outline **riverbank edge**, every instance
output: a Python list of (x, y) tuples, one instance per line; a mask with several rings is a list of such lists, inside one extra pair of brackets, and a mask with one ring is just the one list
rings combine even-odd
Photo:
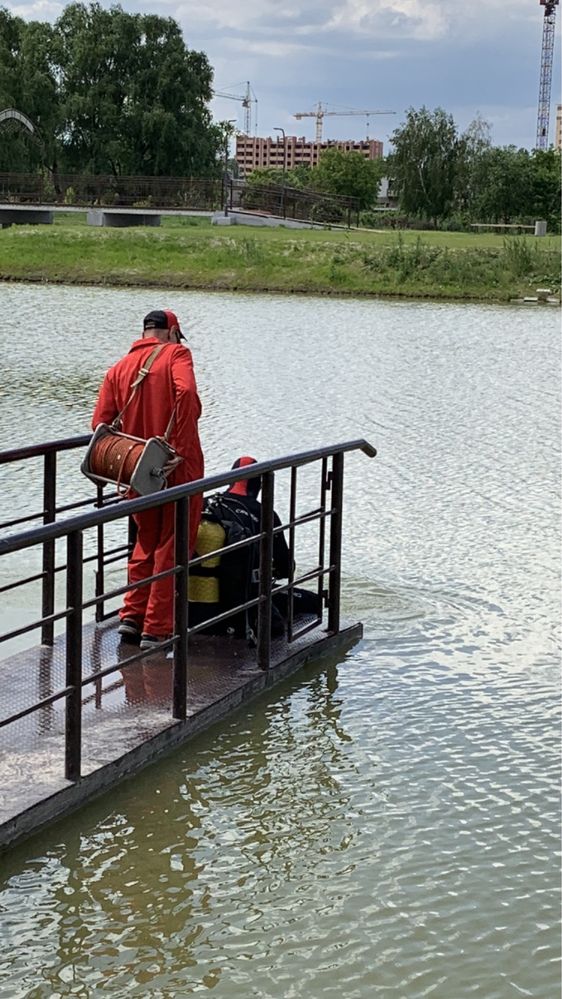
[[(515, 304), (536, 304), (522, 302), (516, 291), (500, 295), (494, 294), (480, 295), (469, 292), (459, 296), (445, 289), (441, 294), (437, 288), (430, 292), (409, 290), (405, 292), (333, 289), (318, 285), (284, 287), (268, 286), (240, 286), (235, 282), (217, 282), (213, 283), (165, 281), (161, 278), (153, 281), (146, 277), (106, 278), (78, 277), (74, 275), (49, 276), (32, 274), (26, 275), (0, 274), (0, 284), (37, 284), (61, 286), (93, 287), (121, 289), (150, 288), (180, 291), (195, 291), (213, 293), (231, 292), (241, 294), (253, 294), (276, 295), (289, 297), (296, 296), (327, 297), (343, 299), (360, 299), (398, 301), (451, 302), (470, 304), (504, 305)], [(561, 299), (555, 292), (553, 297), (558, 297), (557, 308), (562, 305)]]

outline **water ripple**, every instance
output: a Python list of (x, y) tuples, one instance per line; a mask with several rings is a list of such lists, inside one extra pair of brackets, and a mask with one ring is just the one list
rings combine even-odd
[[(176, 293), (171, 303), (189, 330), (205, 412), (201, 427), (209, 471), (221, 469), (241, 450), (263, 457), (350, 437), (368, 436), (380, 451), (375, 463), (355, 455), (346, 462), (344, 612), (365, 622), (365, 639), (341, 661), (307, 670), (299, 679), (4, 858), (0, 889), (0, 995), (9, 999), (99, 995), (172, 997), (212, 991), (216, 997), (387, 999), (552, 998), (559, 993), (559, 662), (560, 342), (554, 313), (485, 307)], [(154, 291), (4, 287), (5, 307), (36, 332), (36, 353), (13, 345), (1, 375), (37, 420), (29, 425), (30, 439), (84, 432), (103, 368), (126, 348), (141, 315), (156, 305)], [(0, 504), (40, 501), (40, 483), (21, 476), (3, 484)], [(13, 398), (0, 392), (0, 433), (9, 444)], [(316, 484), (302, 472), (299, 502), (315, 497)], [(298, 555), (303, 562), (314, 557), (316, 538), (306, 534)], [(78, 480), (71, 461), (64, 489), (72, 496)], [(278, 481), (277, 503), (287, 503), (287, 482)], [(87, 333), (94, 314), (105, 316), (104, 326)], [(28, 608), (10, 605), (11, 616)]]

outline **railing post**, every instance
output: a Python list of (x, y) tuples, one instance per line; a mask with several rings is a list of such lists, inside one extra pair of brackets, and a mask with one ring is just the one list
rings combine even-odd
[(175, 510), (175, 565), (179, 570), (175, 576), (174, 609), (174, 632), (176, 636), (174, 648), (173, 679), (173, 718), (185, 721), (187, 710), (188, 630), (188, 577), (189, 555), (189, 501), (186, 497), (176, 501)]
[[(43, 543), (42, 572), (42, 618), (53, 614), (55, 602), (55, 540), (50, 540)], [(53, 523), (56, 515), (56, 451), (44, 454), (43, 510), (43, 524)], [(54, 641), (54, 623), (50, 621), (41, 626), (41, 644), (52, 646)]]
[[(99, 524), (96, 532), (97, 540), (97, 553), (95, 579), (95, 596), (99, 597), (103, 596), (105, 588), (104, 571), (104, 524)], [(101, 601), (96, 605), (95, 614), (95, 619), (98, 623), (104, 620), (105, 610), (105, 603)], [(99, 509), (103, 506), (103, 487), (98, 484), (96, 488), (96, 505)]]
[(339, 633), (340, 621), (341, 560), (342, 540), (342, 511), (343, 489), (343, 469), (344, 459), (343, 452), (333, 455), (332, 464), (331, 487), (330, 549), (330, 575), (328, 621), (328, 631), (335, 634)]
[(287, 637), (289, 644), (293, 639), (294, 609), (294, 594), (293, 585), (295, 562), (294, 558), (295, 544), (295, 527), (294, 523), (296, 515), (297, 473), (297, 468), (292, 466), (291, 471), (289, 520), (289, 573), (288, 580), (289, 588), (287, 592), (288, 602), (287, 629)]
[[(328, 463), (327, 458), (322, 458), (321, 475), (320, 506), (322, 514), (325, 514), (326, 508), (326, 500), (328, 485)], [(326, 518), (322, 517), (319, 524), (318, 555), (319, 569), (324, 570), (325, 564)], [(327, 594), (325, 575), (320, 575), (318, 579), (318, 587), (319, 617), (323, 618), (323, 609), (325, 605), (325, 597)]]
[(260, 552), (259, 573), (259, 589), (257, 655), (257, 662), (259, 667), (264, 670), (268, 670), (270, 666), (271, 638), (271, 603), (274, 509), (274, 473), (266, 472), (262, 477), (262, 499)]
[(66, 606), (70, 612), (67, 619), (66, 636), (66, 686), (72, 688), (66, 699), (65, 754), (65, 778), (71, 781), (79, 781), (81, 774), (81, 749), (82, 665), (82, 622), (83, 540), (81, 531), (73, 531), (67, 537), (67, 571)]

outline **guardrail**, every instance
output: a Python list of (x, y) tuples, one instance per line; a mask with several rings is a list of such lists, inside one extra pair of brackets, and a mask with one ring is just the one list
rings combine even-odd
[[(66, 621), (66, 682), (64, 688), (1, 720), (0, 728), (57, 701), (65, 698), (65, 777), (75, 782), (81, 775), (81, 721), (83, 688), (141, 659), (172, 647), (173, 651), (173, 677), (172, 718), (185, 721), (187, 712), (188, 636), (251, 607), (257, 608), (256, 661), (261, 670), (269, 670), (271, 663), (271, 620), (273, 595), (285, 591), (289, 596), (288, 643), (320, 624), (323, 615), (295, 631), (292, 610), (293, 588), (315, 580), (321, 605), (328, 609), (328, 633), (337, 634), (340, 627), (340, 602), (344, 454), (358, 450), (373, 458), (377, 450), (363, 438), (257, 463), (244, 468), (244, 479), (262, 478), (262, 516), (259, 534), (200, 557), (189, 559), (189, 497), (228, 486), (240, 479), (240, 469), (230, 470), (148, 496), (127, 500), (111, 495), (104, 499), (100, 488), (92, 498), (57, 506), (57, 453), (87, 446), (90, 435), (0, 452), (0, 466), (43, 456), (43, 510), (0, 524), (0, 530), (41, 518), (42, 525), (0, 538), (0, 557), (36, 547), (42, 547), (42, 572), (3, 586), (0, 592), (42, 579), (42, 611), (40, 619), (1, 635), (0, 643), (40, 629), (43, 644), (53, 644), (55, 622)], [(166, 576), (174, 576), (174, 635), (149, 651), (139, 652), (84, 679), (82, 675), (82, 636), (84, 611), (93, 608), (98, 622), (118, 612), (104, 613), (107, 601)], [(209, 558), (257, 543), (259, 547), (259, 595), (194, 627), (189, 627), (187, 597), (189, 568)], [(175, 560), (172, 568), (135, 584), (105, 591), (104, 567), (111, 562), (126, 558), (130, 549), (132, 515), (170, 503), (175, 507)], [(293, 575), (297, 527), (319, 521), (318, 565), (298, 578)], [(298, 469), (316, 463), (320, 464), (320, 498), (317, 506), (303, 514), (296, 515)], [(289, 534), (290, 573), (287, 583), (277, 586), (272, 577), (273, 534), (287, 530)], [(289, 521), (276, 527), (274, 521), (275, 473), (290, 469)], [(128, 542), (105, 551), (104, 527), (115, 520), (129, 525)], [(84, 600), (83, 587), (84, 567), (89, 561), (96, 561), (95, 596)], [(55, 610), (55, 574), (66, 572), (65, 607)], [(93, 557), (83, 558), (83, 532), (96, 528), (97, 550)], [(55, 542), (66, 538), (66, 563), (55, 566)], [(95, 509), (69, 517), (60, 515), (93, 504)], [(329, 522), (328, 557), (326, 561), (326, 527)]]
[(208, 211), (244, 209), (258, 211), (291, 219), (321, 222), (341, 222), (351, 226), (352, 215), (358, 219), (359, 204), (356, 198), (330, 194), (310, 189), (299, 189), (283, 184), (249, 184), (226, 175), (221, 178), (206, 178), (57, 174), (52, 177), (37, 173), (0, 173), (0, 201), (15, 207), (19, 205), (66, 208), (123, 208), (153, 211), (163, 210)]
[(37, 204), (87, 208), (94, 206), (106, 207), (173, 208), (212, 210), (219, 208), (224, 201), (222, 180), (218, 178), (166, 177), (142, 176), (117, 176), (110, 174), (82, 174), (0, 173), (0, 200), (21, 204)]

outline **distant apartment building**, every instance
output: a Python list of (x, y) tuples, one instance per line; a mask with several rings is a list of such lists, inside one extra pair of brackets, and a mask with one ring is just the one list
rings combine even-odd
[(556, 111), (555, 136), (555, 148), (562, 151), (562, 105), (558, 104)]
[(320, 142), (311, 142), (302, 137), (286, 136), (285, 141), (278, 139), (253, 137), (246, 135), (237, 135), (235, 157), (240, 173), (240, 177), (244, 178), (255, 169), (262, 167), (274, 167), (289, 170), (298, 165), (316, 166), (323, 152), (332, 147), (347, 152), (358, 152), (366, 159), (373, 160), (383, 156), (383, 143), (377, 140), (348, 141), (342, 140), (332, 140)]

